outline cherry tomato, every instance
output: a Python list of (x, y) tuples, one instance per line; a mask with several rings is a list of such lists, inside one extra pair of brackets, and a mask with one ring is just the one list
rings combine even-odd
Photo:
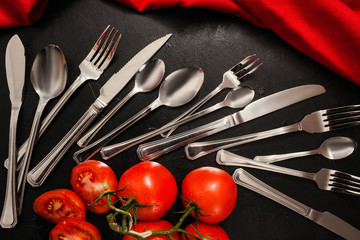
[[(184, 179), (182, 185), (182, 198), (184, 199), (183, 204), (187, 209), (191, 206), (185, 201), (196, 203), (200, 209), (200, 213), (207, 216), (202, 216), (198, 215), (199, 220), (206, 223), (212, 224), (220, 222), (227, 218), (233, 210), (235, 206), (237, 198), (237, 187), (231, 176), (226, 172), (220, 169), (213, 167), (201, 167), (190, 172)], [(190, 214), (195, 217), (194, 211)]]
[[(117, 179), (115, 174), (111, 168), (106, 164), (102, 162), (94, 160), (90, 160), (82, 163), (73, 168), (70, 180), (73, 190), (78, 194), (85, 204), (87, 209), (96, 213), (104, 213), (110, 210), (107, 204), (106, 197), (101, 198), (98, 202), (93, 205), (90, 205), (97, 196), (101, 193), (108, 190), (113, 191), (117, 190)], [(116, 197), (112, 196), (111, 201), (115, 201)]]
[(55, 189), (57, 190), (52, 190), (45, 193), (39, 196), (35, 201), (33, 205), (34, 211), (41, 216), (51, 222), (56, 223), (60, 222), (63, 219), (67, 217), (72, 217), (81, 219), (85, 219), (86, 212), (84, 203), (83, 203), (78, 195), (72, 191), (67, 189)]
[(60, 222), (52, 229), (50, 233), (49, 240), (101, 240), (101, 236), (99, 230), (93, 225), (81, 219), (71, 218), (66, 218)]
[(177, 195), (177, 185), (174, 176), (162, 165), (156, 162), (148, 161), (150, 162), (143, 162), (135, 165), (124, 172), (120, 179), (118, 187), (120, 189), (126, 188), (117, 194), (120, 196), (126, 198), (134, 197), (139, 204), (146, 205), (155, 205), (155, 206), (144, 208), (138, 208), (137, 216), (139, 220), (153, 221), (160, 218), (166, 214), (173, 204)]
[[(195, 222), (186, 227), (184, 230), (197, 237), (200, 237), (198, 233), (195, 230), (195, 229), (204, 237), (208, 236), (207, 240), (230, 240), (230, 238), (222, 227), (216, 224), (208, 224), (200, 222), (197, 223)], [(183, 233), (182, 237), (181, 235), (181, 240), (186, 240), (186, 238)], [(195, 240), (195, 238), (188, 236), (188, 240)]]
[[(148, 230), (166, 230), (170, 229), (174, 226), (168, 222), (164, 220), (158, 220), (154, 221), (138, 221), (136, 225), (136, 231), (140, 233), (144, 232)], [(162, 235), (158, 235), (160, 236), (152, 236), (145, 239), (147, 240), (169, 240), (169, 237)], [(123, 240), (135, 240), (137, 239), (128, 235), (123, 236)], [(179, 233), (175, 232), (171, 234), (175, 240), (179, 240)], [(135, 230), (134, 225), (131, 230)]]

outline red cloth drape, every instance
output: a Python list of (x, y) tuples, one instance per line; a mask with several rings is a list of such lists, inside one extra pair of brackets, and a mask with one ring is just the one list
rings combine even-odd
[[(238, 0), (119, 0), (114, 0), (140, 11), (177, 6), (184, 7), (194, 7), (203, 8), (235, 15), (253, 23), (258, 26), (270, 29), (284, 40), (297, 49), (340, 75), (360, 85), (360, 0)], [(40, 18), (46, 6), (48, 0), (0, 0), (0, 27), (21, 26), (29, 25)]]

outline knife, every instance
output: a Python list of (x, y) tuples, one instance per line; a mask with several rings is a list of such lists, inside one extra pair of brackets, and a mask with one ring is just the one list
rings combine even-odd
[(168, 34), (149, 44), (140, 51), (129, 61), (115, 74), (112, 76), (100, 90), (100, 95), (73, 127), (64, 137), (49, 153), (45, 158), (28, 173), (27, 180), (31, 186), (36, 187), (41, 186), (66, 152), (78, 139), (91, 123), (108, 104), (129, 81), (143, 64), (146, 62), (165, 44), (172, 34)]
[(353, 239), (360, 239), (360, 231), (351, 225), (340, 218), (329, 212), (321, 212), (313, 209), (295, 200), (271, 187), (258, 179), (243, 169), (238, 169), (234, 171), (233, 177), (234, 181), (239, 185), (249, 189), (262, 195), (284, 206), (309, 219), (323, 227), (346, 239), (352, 240)]
[[(253, 102), (246, 106), (243, 110), (236, 112), (218, 120), (197, 128), (166, 138), (140, 145), (137, 150), (138, 158), (143, 161), (152, 160), (169, 152), (178, 148), (186, 145), (197, 140), (249, 121), (265, 115), (288, 106), (323, 93), (326, 91), (324, 86), (311, 84), (309, 85), (303, 85), (278, 92)], [(101, 153), (106, 154), (103, 150)]]
[(13, 228), (17, 223), (17, 202), (16, 179), (16, 132), (17, 124), (20, 108), (22, 104), (22, 99), (24, 82), (25, 72), (25, 52), (24, 47), (18, 35), (14, 35), (9, 41), (6, 50), (5, 58), (7, 82), (10, 94), (11, 108), (9, 138), (9, 167), (7, 175), (7, 179), (4, 203), (0, 221), (2, 228)]

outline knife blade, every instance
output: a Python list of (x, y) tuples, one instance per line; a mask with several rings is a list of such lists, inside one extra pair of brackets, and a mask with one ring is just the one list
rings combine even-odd
[(67, 151), (79, 138), (92, 122), (108, 104), (131, 79), (142, 65), (146, 62), (165, 44), (172, 34), (168, 34), (149, 44), (141, 50), (120, 69), (117, 73), (112, 76), (100, 90), (100, 95), (73, 127), (63, 138), (49, 153), (45, 158), (41, 161), (28, 173), (27, 178), (28, 183), (33, 187), (37, 187), (41, 186)]
[(234, 181), (239, 185), (249, 189), (262, 195), (284, 206), (309, 219), (323, 227), (346, 239), (352, 240), (353, 239), (360, 239), (360, 231), (356, 228), (337, 216), (327, 211), (323, 212), (318, 211), (309, 207), (286, 195), (271, 187), (258, 179), (243, 169), (238, 169), (234, 171), (233, 177)]
[[(166, 138), (140, 145), (137, 150), (137, 152), (139, 159), (144, 161), (148, 160), (152, 160), (169, 152), (178, 148), (186, 145), (197, 140), (246, 122), (268, 114), (306, 99), (316, 96), (325, 92), (325, 88), (320, 85), (310, 84), (291, 88), (273, 94), (255, 101), (246, 106), (244, 109), (229, 115), (218, 120), (197, 128)], [(101, 154), (105, 154), (104, 150)]]
[(22, 101), (25, 72), (25, 49), (18, 35), (14, 35), (10, 40), (7, 46), (5, 55), (6, 73), (10, 99), (11, 103), (10, 130), (9, 128), (9, 168), (7, 174), (7, 179), (4, 203), (0, 220), (0, 225), (4, 228), (13, 228), (17, 223), (17, 202), (16, 179), (16, 134), (17, 122)]

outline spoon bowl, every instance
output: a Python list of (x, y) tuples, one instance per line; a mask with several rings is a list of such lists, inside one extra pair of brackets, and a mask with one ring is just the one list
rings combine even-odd
[(342, 159), (352, 154), (356, 148), (357, 147), (357, 143), (352, 139), (347, 137), (333, 137), (324, 141), (318, 149), (318, 153), (327, 158), (333, 160)]
[(232, 89), (226, 96), (223, 102), (224, 106), (230, 107), (233, 108), (240, 108), (244, 107), (252, 101), (255, 95), (255, 91), (252, 88), (248, 87), (239, 87)]
[(189, 102), (195, 97), (203, 83), (204, 78), (204, 74), (202, 69), (198, 67), (194, 66), (180, 69), (172, 73), (166, 77), (163, 83), (160, 87), (159, 92), (159, 98), (158, 98), (162, 105), (165, 105), (171, 107), (175, 107), (183, 105)]
[(65, 89), (67, 78), (67, 66), (65, 58), (60, 48), (55, 45), (48, 45), (40, 51), (36, 57), (32, 66), (30, 78), (34, 89), (40, 97), (33, 121), (28, 142), (23, 161), (18, 177), (18, 181), (17, 190), (19, 194), (19, 202), (18, 215), (20, 215), (22, 208), (25, 187), (26, 183), (25, 178), (28, 172), (29, 165), (35, 141), (37, 137), (40, 123), (41, 115), (46, 105), (49, 100), (58, 96)]

